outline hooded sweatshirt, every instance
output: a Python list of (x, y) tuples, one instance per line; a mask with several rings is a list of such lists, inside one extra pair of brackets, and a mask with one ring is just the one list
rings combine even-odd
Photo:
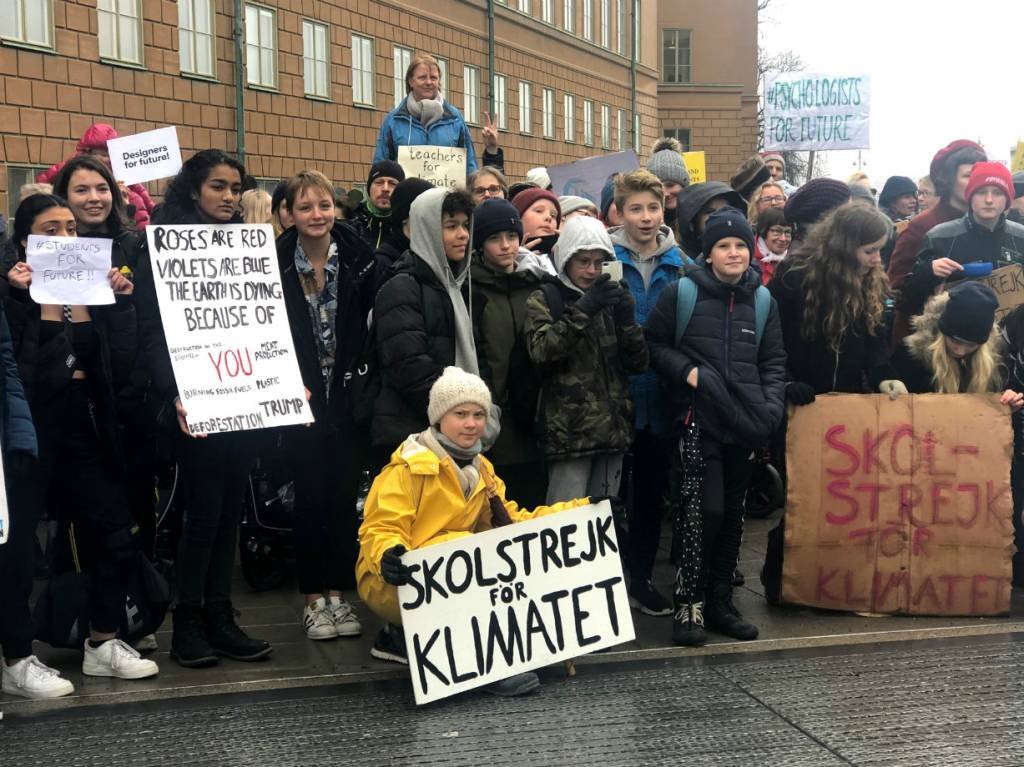
[(572, 256), (579, 252), (589, 250), (600, 250), (606, 253), (609, 258), (614, 258), (615, 252), (608, 233), (601, 222), (592, 217), (577, 217), (569, 221), (563, 229), (552, 251), (552, 257), (558, 279), (572, 291), (582, 296), (583, 291), (571, 281), (564, 270)]
[(680, 234), (680, 246), (686, 254), (695, 259), (701, 254), (700, 236), (695, 230), (694, 223), (697, 216), (707, 203), (717, 197), (723, 197), (728, 204), (743, 212), (747, 206), (741, 195), (726, 184), (721, 182), (712, 181), (694, 184), (686, 187), (679, 193), (677, 206), (678, 214), (677, 224)]
[[(446, 258), (442, 236), (442, 208), (449, 189), (438, 188), (426, 191), (415, 200), (410, 209), (410, 252), (428, 266), (441, 284), (445, 286), (454, 310), (455, 330), (455, 365), (465, 371), (478, 375), (479, 371), (472, 328), (471, 313), (461, 295), (462, 286), (470, 276), (471, 253), (468, 242), (466, 257), (456, 264), (457, 274), (453, 268), (453, 264)], [(472, 220), (467, 224), (472, 232)]]

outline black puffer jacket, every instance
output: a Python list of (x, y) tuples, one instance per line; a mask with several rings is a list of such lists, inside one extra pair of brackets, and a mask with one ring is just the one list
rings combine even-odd
[(330, 235), (338, 247), (337, 306), (335, 321), (335, 364), (328, 392), (321, 371), (318, 346), (307, 301), (295, 265), (295, 252), (298, 236), (294, 228), (285, 231), (276, 241), (284, 300), (298, 363), (304, 384), (311, 391), (310, 406), (317, 424), (335, 424), (351, 411), (352, 404), (348, 399), (349, 388), (344, 386), (345, 378), (357, 363), (366, 336), (367, 318), (372, 309), (375, 292), (373, 255), (364, 240), (346, 223), (336, 222)]
[(845, 337), (837, 354), (819, 332), (813, 339), (808, 340), (802, 336), (805, 303), (804, 270), (791, 270), (788, 261), (784, 261), (768, 287), (777, 303), (786, 353), (788, 380), (808, 384), (819, 394), (830, 392), (861, 393), (876, 392), (881, 381), (896, 378), (895, 373), (888, 360), (886, 339), (882, 328), (873, 336), (863, 324)]
[(381, 217), (374, 215), (369, 209), (365, 200), (356, 209), (347, 223), (351, 226), (356, 233), (362, 238), (371, 250), (375, 249), (393, 236), (393, 228), (390, 216)]
[[(686, 267), (685, 275), (698, 283), (697, 299), (688, 325), (678, 347), (675, 341), (679, 281), (666, 287), (646, 321), (645, 332), (650, 352), (651, 365), (666, 385), (674, 401), (677, 419), (681, 420), (688, 406), (693, 403), (698, 426), (713, 440), (755, 448), (767, 440), (779, 424), (784, 411), (785, 353), (777, 306), (773, 301), (760, 345), (756, 344), (755, 291), (760, 284), (760, 274), (751, 267), (737, 285), (729, 285), (717, 279), (703, 258), (696, 264)], [(698, 368), (698, 386), (694, 391), (685, 381), (694, 367)]]
[(382, 375), (380, 392), (374, 404), (371, 436), (374, 447), (396, 448), (408, 435), (427, 429), (427, 413), (430, 388), (446, 367), (455, 364), (455, 320), (451, 301), (444, 287), (427, 264), (410, 252), (406, 252), (393, 269), (393, 274), (378, 291), (374, 307), (374, 316), (377, 357)]

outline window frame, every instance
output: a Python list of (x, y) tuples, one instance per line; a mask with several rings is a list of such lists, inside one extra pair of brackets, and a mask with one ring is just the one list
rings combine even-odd
[(524, 80), (519, 80), (519, 128), (521, 134), (533, 135), (532, 124), (532, 83)]
[(563, 127), (564, 141), (567, 143), (576, 143), (575, 130), (575, 108), (576, 106), (574, 94), (566, 93), (563, 100)]
[(610, 49), (610, 0), (599, 0), (600, 5), (599, 9), (600, 21), (599, 19), (600, 29), (600, 46), (606, 49)]
[(611, 148), (611, 138), (610, 134), (611, 126), (611, 107), (607, 104), (601, 104), (601, 115), (602, 137), (601, 148), (606, 150)]
[(594, 146), (594, 105), (592, 100), (586, 99), (582, 99), (583, 121), (583, 144), (586, 146)]
[[(9, 205), (7, 225), (9, 236), (12, 231), (14, 215), (20, 203), (19, 196), (21, 186), (26, 183), (34, 183), (37, 176), (48, 168), (48, 166), (29, 163), (13, 163), (6, 163), (8, 201)], [(12, 171), (18, 172), (25, 171), (27, 180), (16, 185), (12, 184)]]
[(448, 59), (439, 55), (434, 55), (434, 57), (437, 61), (440, 75), (440, 86), (447, 99), (448, 85), (448, 67), (449, 63)]
[(25, 9), (30, 0), (7, 0), (12, 4), (7, 7), (13, 16), (11, 25), (4, 25), (4, 29), (11, 28), (17, 23), (18, 29), (18, 35), (0, 34), (0, 41), (7, 45), (51, 52), (55, 50), (55, 38), (54, 5), (53, 0), (42, 0), (33, 6), (42, 8), (44, 15), (42, 23), (47, 38), (42, 42), (27, 39), (28, 34)]
[(540, 14), (542, 23), (554, 25), (554, 0), (540, 0), (541, 4), (541, 10)]
[[(179, 70), (183, 76), (210, 79), (216, 79), (217, 58), (216, 53), (216, 14), (213, 0), (178, 0)], [(186, 47), (184, 42), (187, 38), (189, 53), (194, 65), (198, 59), (196, 52), (198, 48), (196, 43), (199, 37), (207, 37), (209, 44), (209, 52), (210, 72), (201, 71), (197, 66), (186, 68), (183, 63)], [(209, 33), (198, 32), (195, 28), (195, 21), (200, 16), (196, 12), (196, 6), (200, 3), (204, 4), (209, 25)], [(188, 6), (192, 29), (185, 29), (182, 20), (182, 9)]]
[[(370, 36), (361, 34), (353, 31), (350, 35), (351, 67), (351, 86), (353, 105), (357, 107), (370, 108), (376, 108), (375, 77), (374, 61), (375, 57), (375, 39)], [(360, 79), (360, 92), (367, 83), (363, 79), (368, 76), (369, 94), (361, 94), (365, 96), (368, 95), (370, 100), (357, 100), (356, 83), (357, 74)], [(368, 70), (357, 69), (356, 46), (356, 41), (360, 42), (359, 64), (367, 63), (369, 66)], [(363, 62), (363, 43), (367, 43), (369, 51), (368, 62)]]
[(625, 55), (625, 35), (626, 21), (627, 17), (625, 0), (616, 0), (616, 15), (617, 19), (616, 28), (616, 52), (620, 55)]
[(542, 92), (542, 134), (545, 139), (556, 139), (555, 114), (555, 90), (551, 88), (543, 87)]
[[(257, 3), (245, 2), (244, 7), (246, 16), (244, 33), (245, 41), (246, 60), (245, 65), (247, 86), (251, 88), (277, 91), (279, 83), (279, 69), (278, 60), (279, 52), (278, 39), (277, 10)], [(273, 40), (269, 49), (272, 53), (273, 73), (273, 84), (264, 83), (262, 78), (263, 52), (268, 49), (263, 43), (260, 27), (263, 13), (268, 13), (273, 21)], [(258, 81), (253, 82), (250, 67), (248, 67), (250, 47), (254, 47), (259, 55), (260, 68)], [(249, 8), (255, 9), (257, 16), (257, 40), (255, 44), (251, 44), (249, 38)]]
[[(144, 67), (145, 57), (143, 27), (144, 21), (142, 0), (98, 0), (96, 5), (97, 19), (97, 40), (100, 51), (99, 56), (101, 62), (140, 68)], [(134, 42), (138, 55), (137, 59), (128, 58), (123, 54), (122, 27), (122, 19), (134, 19)], [(102, 21), (105, 14), (113, 17), (116, 29), (113, 42), (116, 49), (115, 53), (103, 52), (104, 28)], [(134, 17), (122, 13), (121, 8), (122, 2), (131, 3), (137, 13)], [(104, 3), (109, 3), (113, 4), (113, 11), (100, 6)]]
[(625, 140), (625, 110), (621, 109), (616, 109), (616, 147), (617, 151), (623, 151), (626, 145)]
[(662, 130), (663, 136), (675, 138), (681, 143), (683, 153), (691, 151), (692, 137), (692, 129), (688, 127), (678, 127), (674, 128), (666, 128)]
[[(394, 101), (391, 108), (397, 107), (407, 94), (405, 82), (405, 72), (411, 64), (414, 51), (410, 48), (395, 44), (392, 51), (393, 74), (392, 78), (394, 95)], [(407, 58), (409, 63), (404, 63)]]
[[(303, 73), (304, 95), (308, 98), (323, 100), (330, 100), (332, 83), (331, 82), (331, 64), (330, 57), (331, 41), (329, 24), (303, 16), (302, 22), (303, 36)], [(306, 55), (306, 40), (307, 26), (314, 32), (313, 46), (314, 90), (310, 90), (306, 74), (307, 63), (310, 59)], [(322, 29), (324, 38), (324, 59), (320, 61), (316, 59), (316, 46), (315, 33)], [(323, 64), (324, 89), (323, 93), (316, 91), (316, 75), (315, 68), (317, 64)]]
[(593, 4), (594, 0), (581, 0), (582, 4), (582, 37), (589, 42), (593, 42), (595, 38), (594, 33), (594, 23)]
[[(479, 125), (481, 113), (480, 106), (480, 68), (472, 65), (463, 64), (463, 118), (467, 124)], [(470, 83), (474, 84), (471, 90)]]
[[(661, 37), (660, 64), (660, 79), (661, 83), (676, 85), (690, 84), (692, 80), (692, 30), (681, 28), (663, 28)], [(675, 38), (676, 61), (671, 65), (676, 79), (669, 79), (669, 66), (667, 62), (666, 45), (666, 36), (672, 34)], [(678, 63), (679, 51), (683, 50), (679, 44), (679, 36), (682, 32), (686, 35), (686, 64)], [(679, 79), (679, 72), (685, 68), (686, 79)]]
[(494, 95), (494, 114), (490, 115), (499, 130), (504, 131), (508, 131), (507, 98), (507, 78), (504, 74), (498, 73), (494, 73), (492, 80), (492, 95)]
[(563, 30), (571, 34), (575, 34), (575, 19), (576, 5), (575, 0), (563, 0)]

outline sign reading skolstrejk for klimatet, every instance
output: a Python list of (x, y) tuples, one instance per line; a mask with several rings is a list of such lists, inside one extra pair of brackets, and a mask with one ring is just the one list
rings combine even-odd
[(870, 81), (867, 75), (833, 75), (793, 72), (774, 75), (766, 78), (764, 84), (764, 128), (763, 145), (765, 150), (824, 150), (867, 149), (870, 145)]

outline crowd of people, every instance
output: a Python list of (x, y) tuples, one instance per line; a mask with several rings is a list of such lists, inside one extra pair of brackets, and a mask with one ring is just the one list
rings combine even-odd
[[(691, 183), (676, 141), (659, 140), (644, 167), (610, 176), (598, 200), (556, 195), (543, 167), (510, 184), (494, 128), (485, 129), (479, 163), (462, 115), (442, 98), (437, 61), (419, 55), (406, 72), (407, 97), (384, 120), (361, 200), (343, 195), (316, 169), (301, 170), (269, 194), (257, 189), (238, 160), (215, 148), (191, 156), (155, 206), (143, 187), (125, 187), (112, 178), (105, 146), (114, 129), (96, 124), (82, 138), (76, 156), (52, 168), (20, 201), (0, 262), (0, 354), (4, 361), (2, 450), (11, 515), (10, 538), (0, 549), (0, 635), (4, 693), (40, 698), (70, 694), (72, 685), (32, 653), (31, 593), (36, 522), (44, 514), (58, 521), (88, 583), (82, 673), (135, 680), (157, 674), (154, 637), (124, 635), (125, 584), (154, 549), (153, 478), (165, 445), (179, 472), (185, 508), (175, 562), (171, 657), (186, 668), (267, 657), (273, 647), (239, 628), (231, 594), (240, 515), (262, 431), (192, 435), (167, 348), (143, 226), (167, 224), (273, 223), (287, 318), (315, 423), (277, 430), (293, 462), (295, 574), (304, 605), (301, 629), (311, 641), (358, 636), (367, 618), (348, 601), (354, 593), (381, 622), (371, 654), (383, 660), (407, 663), (396, 588), (410, 579), (401, 555), (413, 549), (607, 498), (617, 514), (631, 606), (645, 614), (670, 618), (672, 641), (696, 647), (712, 632), (745, 641), (759, 634), (732, 601), (753, 454), (767, 448), (783, 474), (787, 412), (827, 393), (996, 392), (1014, 414), (1024, 402), (1024, 313), (1017, 309), (997, 324), (995, 294), (972, 277), (1024, 260), (1024, 176), (1013, 177), (972, 141), (956, 141), (936, 153), (927, 178), (892, 177), (877, 197), (866, 176), (791, 184), (782, 153), (753, 155), (730, 180)], [(113, 241), (109, 282), (117, 300), (108, 306), (40, 305), (33, 300), (26, 250), (29, 235), (101, 237)], [(408, 143), (464, 147), (470, 172), (464, 189), (447, 189), (405, 175), (396, 151)], [(676, 580), (667, 596), (651, 582), (664, 522), (670, 515)], [(496, 695), (516, 695), (536, 688), (536, 677), (526, 673), (489, 686)], [(364, 472), (374, 478), (360, 518), (356, 501)], [(1015, 492), (1015, 532), (1021, 543), (1020, 508)], [(1014, 490), (1023, 482), (1014, 451)]]

